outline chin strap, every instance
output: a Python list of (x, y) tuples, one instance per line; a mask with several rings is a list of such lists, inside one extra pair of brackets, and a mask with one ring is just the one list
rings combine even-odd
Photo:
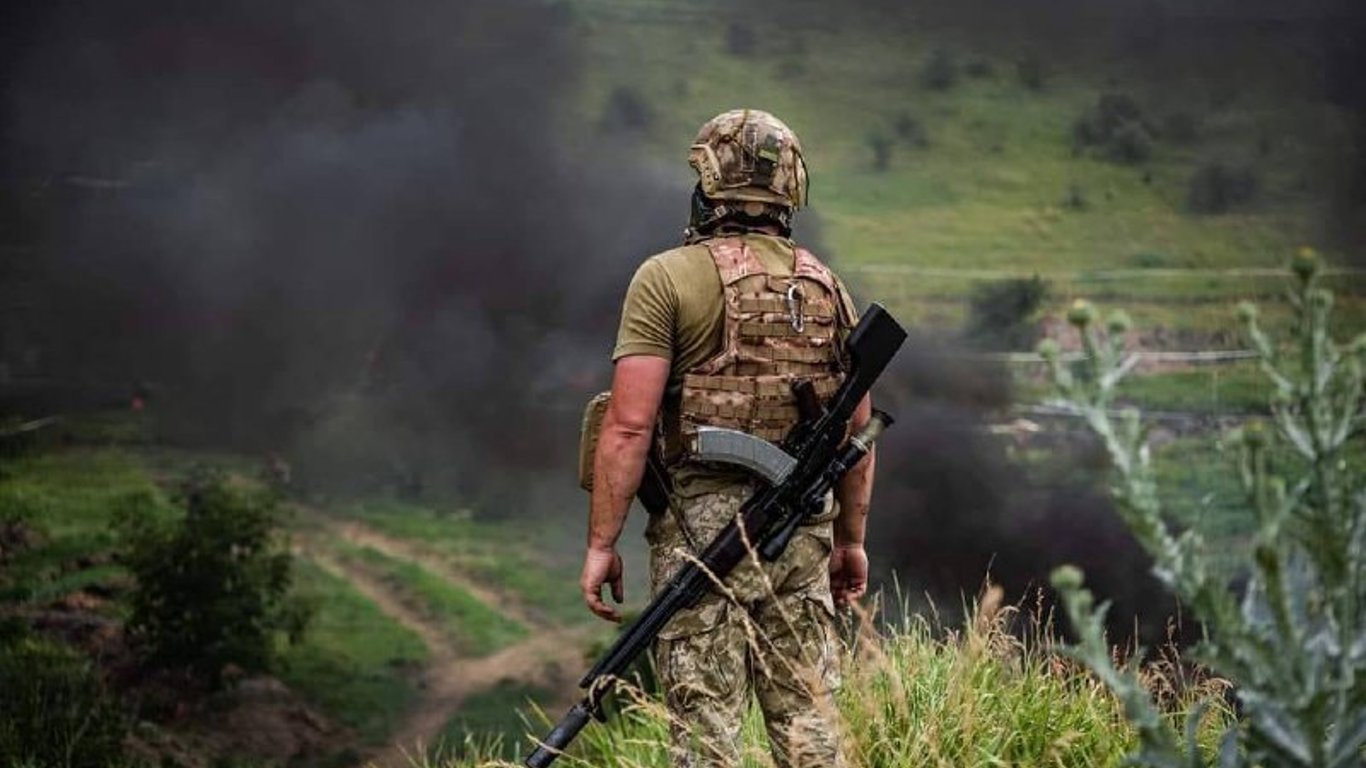
[(733, 206), (725, 202), (707, 198), (698, 186), (694, 191), (689, 225), (683, 231), (684, 244), (692, 244), (713, 237), (719, 231), (733, 226), (740, 234), (767, 226), (777, 226), (781, 237), (790, 237), (793, 212), (790, 208), (764, 203), (762, 213), (756, 216), (746, 213), (742, 204)]

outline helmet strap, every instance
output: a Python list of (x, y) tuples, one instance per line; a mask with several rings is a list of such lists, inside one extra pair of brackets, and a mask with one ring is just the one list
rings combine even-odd
[(791, 236), (792, 209), (771, 204), (763, 204), (763, 212), (757, 216), (745, 213), (743, 205), (728, 205), (726, 201), (707, 198), (700, 185), (693, 189), (689, 225), (684, 231), (684, 241), (689, 244), (710, 238), (721, 228), (735, 228), (742, 232), (757, 230), (767, 227), (776, 227), (780, 236), (787, 237)]

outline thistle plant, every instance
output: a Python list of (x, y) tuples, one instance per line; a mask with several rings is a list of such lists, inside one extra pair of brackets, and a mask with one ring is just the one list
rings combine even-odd
[[(1252, 420), (1229, 436), (1255, 530), (1245, 589), (1237, 595), (1211, 567), (1201, 535), (1194, 529), (1175, 534), (1165, 524), (1141, 418), (1132, 408), (1114, 414), (1115, 389), (1136, 360), (1124, 350), (1123, 336), (1130, 323), (1122, 313), (1113, 314), (1101, 329), (1093, 306), (1077, 301), (1067, 317), (1081, 335), (1084, 357), (1074, 368), (1064, 364), (1052, 339), (1040, 345), (1060, 396), (1097, 434), (1113, 466), (1113, 489), (1118, 511), (1154, 561), (1154, 573), (1204, 626), (1204, 639), (1195, 650), (1195, 659), (1234, 684), (1240, 718), (1223, 736), (1216, 756), (1206, 757), (1194, 745), (1203, 710), (1190, 712), (1182, 739), (1132, 672), (1116, 667), (1102, 630), (1107, 603), (1096, 604), (1076, 567), (1059, 568), (1052, 577), (1079, 642), (1068, 649), (1116, 692), (1141, 739), (1132, 764), (1165, 767), (1302, 766), (1344, 768), (1366, 764), (1366, 475), (1348, 456), (1349, 445), (1366, 427), (1362, 374), (1366, 366), (1366, 333), (1347, 344), (1334, 343), (1328, 330), (1333, 295), (1318, 285), (1319, 267), (1315, 253), (1305, 248), (1292, 261), (1294, 280), (1289, 296), (1296, 320), (1289, 339), (1280, 345), (1261, 328), (1255, 306), (1242, 304), (1238, 313), (1272, 388), (1271, 423)], [(1270, 452), (1281, 443), (1289, 446), (1288, 478), (1273, 475)]]

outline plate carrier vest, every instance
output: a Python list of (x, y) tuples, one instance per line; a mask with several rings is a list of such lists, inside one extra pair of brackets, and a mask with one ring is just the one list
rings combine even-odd
[(841, 385), (847, 365), (842, 338), (856, 320), (832, 273), (808, 251), (797, 246), (792, 276), (772, 276), (740, 237), (724, 237), (705, 241), (722, 281), (725, 312), (722, 350), (717, 356), (685, 373), (673, 425), (665, 423), (665, 454), (672, 459), (685, 458), (697, 426), (733, 428), (778, 444), (800, 418), (792, 384), (799, 379), (809, 379), (822, 403)]

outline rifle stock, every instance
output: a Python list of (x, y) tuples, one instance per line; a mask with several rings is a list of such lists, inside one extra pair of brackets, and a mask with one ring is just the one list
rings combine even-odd
[(743, 505), (737, 517), (706, 546), (696, 562), (687, 562), (667, 580), (644, 610), (579, 683), (587, 691), (525, 760), (527, 768), (547, 768), (601, 709), (602, 698), (673, 616), (691, 606), (710, 588), (713, 579), (724, 579), (750, 552), (749, 542), (758, 542), (757, 550), (769, 561), (781, 555), (794, 531), (850, 469), (860, 462), (893, 418), (878, 410), (857, 436), (845, 440), (854, 411), (906, 339), (906, 332), (882, 306), (873, 303), (845, 342), (852, 368), (826, 407), (812, 414), (810, 404), (803, 408), (802, 419), (783, 441), (783, 449), (797, 460), (796, 468), (783, 483), (760, 490)]

